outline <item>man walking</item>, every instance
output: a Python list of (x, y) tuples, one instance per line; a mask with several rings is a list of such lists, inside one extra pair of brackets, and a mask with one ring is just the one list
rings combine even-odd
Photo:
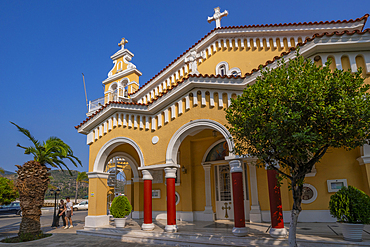
[[(73, 216), (73, 204), (70, 200), (70, 197), (67, 197), (66, 200), (67, 201), (66, 206), (66, 225), (64, 229), (73, 228), (72, 219), (71, 217)], [(70, 225), (69, 227), (68, 225), (68, 220)]]

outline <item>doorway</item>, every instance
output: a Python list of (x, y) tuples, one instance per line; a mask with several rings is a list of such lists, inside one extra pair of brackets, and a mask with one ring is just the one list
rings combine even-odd
[[(234, 212), (232, 190), (232, 184), (230, 170), (230, 166), (227, 164), (223, 164), (221, 165), (215, 165), (214, 167), (215, 181), (215, 185), (216, 219), (221, 220), (221, 219), (228, 220), (234, 220)], [(246, 220), (249, 220), (250, 205), (249, 202), (247, 174), (247, 167), (246, 163), (242, 163), (243, 171), (243, 184), (244, 198), (245, 216)]]

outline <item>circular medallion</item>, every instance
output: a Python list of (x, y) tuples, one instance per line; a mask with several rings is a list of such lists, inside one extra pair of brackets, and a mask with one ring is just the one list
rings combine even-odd
[(307, 203), (311, 203), (316, 200), (318, 194), (316, 188), (310, 184), (303, 184), (302, 199), (302, 203), (309, 204)]
[(154, 136), (152, 139), (152, 144), (157, 144), (159, 140), (159, 137), (158, 136)]

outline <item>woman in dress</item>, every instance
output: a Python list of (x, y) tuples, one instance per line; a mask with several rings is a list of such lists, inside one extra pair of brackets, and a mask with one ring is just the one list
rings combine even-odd
[(64, 228), (66, 226), (66, 222), (65, 217), (66, 206), (63, 200), (60, 200), (60, 202), (58, 206), (59, 209), (58, 212), (56, 224), (58, 228), (59, 227), (59, 223), (60, 217), (62, 217), (63, 223)]

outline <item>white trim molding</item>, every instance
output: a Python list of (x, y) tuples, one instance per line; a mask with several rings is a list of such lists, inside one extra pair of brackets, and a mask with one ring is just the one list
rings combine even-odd
[(142, 152), (138, 144), (129, 138), (125, 137), (117, 137), (110, 140), (103, 145), (99, 151), (95, 159), (93, 170), (93, 171), (102, 172), (104, 171), (104, 168), (108, 157), (113, 149), (122, 144), (130, 144), (136, 151), (139, 157), (140, 161), (140, 166), (144, 168), (144, 157)]
[(307, 200), (304, 200), (302, 197), (302, 203), (307, 204), (311, 203), (315, 201), (318, 195), (317, 189), (312, 185), (310, 184), (305, 183), (304, 185), (303, 183), (303, 187), (307, 187), (311, 189), (313, 192), (313, 197)]
[(109, 175), (109, 173), (105, 172), (87, 172), (88, 177), (89, 179), (96, 178), (108, 179)]
[(86, 216), (85, 219), (85, 224), (84, 229), (92, 229), (104, 226), (109, 226), (109, 215), (100, 215), (98, 216)]
[(193, 132), (205, 129), (212, 129), (216, 130), (221, 133), (224, 137), (228, 144), (229, 149), (229, 153), (231, 153), (234, 146), (234, 142), (233, 142), (231, 134), (229, 132), (222, 124), (210, 119), (200, 119), (189, 122), (178, 129), (172, 137), (167, 147), (166, 156), (166, 164), (177, 164), (177, 153), (182, 141), (189, 135)]

